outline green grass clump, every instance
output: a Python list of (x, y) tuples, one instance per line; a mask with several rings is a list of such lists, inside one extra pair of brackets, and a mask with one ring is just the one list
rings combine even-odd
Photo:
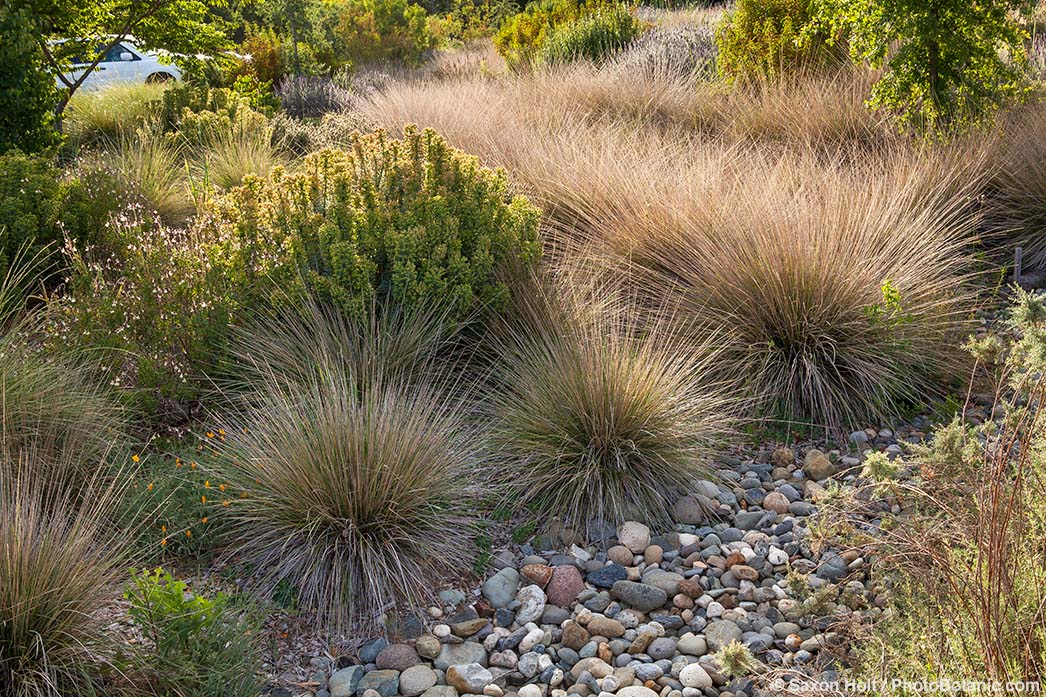
[(631, 43), (641, 32), (641, 24), (628, 8), (619, 4), (600, 8), (573, 21), (556, 26), (548, 35), (538, 54), (541, 61), (546, 64), (566, 63), (577, 60), (601, 61)]
[(70, 102), (65, 113), (64, 125), (67, 132), (75, 142), (86, 145), (112, 141), (131, 134), (153, 118), (162, 102), (167, 85), (160, 83), (144, 84), (116, 84), (96, 90), (78, 90)]

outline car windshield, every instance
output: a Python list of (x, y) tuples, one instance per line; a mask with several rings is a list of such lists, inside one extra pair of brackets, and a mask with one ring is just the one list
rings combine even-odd
[(102, 44), (97, 45), (90, 59), (86, 58), (83, 54), (78, 54), (73, 57), (72, 62), (75, 65), (86, 65), (91, 63), (96, 55), (100, 54), (104, 51), (105, 53), (100, 62), (116, 62), (121, 61), (121, 53), (130, 53), (137, 58), (137, 54), (122, 43), (115, 45), (105, 52), (106, 46)]

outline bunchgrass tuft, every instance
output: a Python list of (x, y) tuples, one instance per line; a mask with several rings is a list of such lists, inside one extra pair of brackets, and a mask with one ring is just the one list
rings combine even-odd
[(69, 347), (45, 352), (29, 338), (44, 335), (48, 329), (47, 312), (26, 311), (26, 298), (52, 257), (45, 252), (34, 257), (18, 254), (0, 284), (0, 440), (0, 456), (18, 461), (26, 452), (32, 452), (37, 476), (56, 490), (74, 488), (100, 474), (98, 469), (110, 451), (126, 443), (126, 414), (113, 393), (102, 384), (89, 354)]
[(77, 143), (88, 144), (114, 140), (124, 136), (131, 135), (153, 117), (162, 99), (166, 86), (162, 84), (118, 84), (95, 90), (78, 90), (66, 110), (65, 125), (66, 131)]
[(311, 299), (300, 302), (290, 302), (233, 329), (232, 360), (236, 373), (226, 382), (230, 393), (244, 395), (249, 399), (256, 386), (276, 384), (288, 388), (296, 384), (304, 384), (332, 372), (343, 372), (353, 376), (360, 389), (375, 380), (392, 377), (407, 383), (419, 380), (452, 352), (450, 344), (459, 325), (451, 320), (447, 312), (427, 308), (405, 309), (394, 305), (379, 313), (376, 302), (361, 323), (331, 307)]
[[(446, 396), (443, 381), (427, 375), (424, 382), (407, 381), (396, 369), (369, 371), (354, 359), (343, 360), (358, 347), (381, 347), (384, 339), (349, 339), (346, 347), (337, 345), (337, 327), (315, 347), (300, 355), (304, 368), (288, 370), (286, 356), (274, 358), (270, 375), (252, 388), (249, 402), (229, 429), (229, 450), (223, 469), (232, 486), (246, 492), (227, 511), (239, 542), (234, 551), (257, 569), (254, 579), (261, 590), (272, 593), (279, 587), (293, 588), (302, 606), (315, 609), (321, 620), (338, 627), (381, 628), (382, 614), (402, 604), (413, 605), (427, 599), (435, 581), (468, 566), (471, 520), (479, 491), (476, 485), (486, 462), (482, 436), (461, 402)], [(258, 353), (270, 350), (272, 333), (258, 340)], [(313, 365), (317, 352), (328, 350), (333, 353)], [(376, 357), (365, 357), (364, 364), (374, 365)]]
[(618, 522), (632, 518), (668, 526), (673, 498), (710, 473), (702, 460), (728, 431), (729, 421), (724, 388), (711, 378), (714, 353), (706, 342), (685, 342), (659, 322), (654, 328), (642, 327), (635, 307), (606, 287), (588, 289), (560, 280), (536, 280), (533, 288), (521, 293), (496, 337), (498, 356), (498, 384), (491, 390), (496, 449), (507, 458), (508, 472), (500, 479), (513, 501), (538, 507), (546, 517), (557, 516), (580, 524), (596, 518)]
[(113, 172), (117, 172), (122, 184), (127, 191), (138, 194), (149, 209), (158, 214), (168, 225), (184, 224), (196, 211), (187, 176), (186, 156), (182, 149), (173, 139), (165, 137), (155, 124), (150, 124), (132, 133), (124, 133), (109, 143), (103, 157)]
[(36, 453), (25, 449), (17, 459), (5, 458), (0, 462), (0, 579), (0, 697), (50, 697), (68, 694), (89, 694), (112, 657), (113, 639), (105, 632), (110, 621), (99, 612), (111, 603), (127, 563), (126, 546), (108, 525), (119, 490), (110, 485), (86, 485), (74, 495), (53, 485), (44, 475)]
[(1042, 234), (1046, 226), (1046, 112), (1039, 102), (1018, 110), (1008, 119), (996, 144), (996, 167), (988, 187), (988, 228), (998, 235), (1003, 247), (1002, 262), (1007, 263), (1012, 261), (1013, 248), (1022, 247), (1025, 267), (1040, 269), (1046, 264), (1046, 235)]
[(252, 174), (263, 178), (267, 176), (272, 168), (282, 161), (277, 148), (273, 145), (269, 129), (254, 127), (241, 122), (237, 122), (213, 132), (197, 156), (198, 161), (194, 167), (196, 180), (224, 189), (228, 189), (242, 184), (246, 176)]
[(956, 348), (974, 305), (969, 274), (977, 218), (967, 211), (971, 188), (963, 165), (954, 170), (939, 163), (909, 163), (899, 174), (866, 164), (842, 171), (788, 158), (763, 166), (758, 179), (748, 174), (704, 205), (694, 207), (683, 221), (667, 210), (668, 224), (639, 233), (620, 224), (621, 236), (611, 242), (622, 257), (639, 267), (653, 297), (680, 297), (681, 313), (725, 328), (723, 362), (733, 372), (746, 375), (749, 395), (762, 399), (767, 413), (786, 416), (836, 432), (865, 420), (894, 416), (904, 405), (939, 393), (960, 375), (964, 355)]

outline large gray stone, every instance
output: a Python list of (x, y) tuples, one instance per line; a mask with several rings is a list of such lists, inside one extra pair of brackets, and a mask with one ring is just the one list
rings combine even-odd
[(369, 689), (373, 689), (383, 697), (392, 697), (397, 694), (399, 687), (399, 671), (391, 670), (374, 670), (364, 675), (357, 687), (357, 692), (362, 693)]
[(495, 574), (485, 581), (482, 587), (482, 593), (494, 608), (503, 608), (509, 605), (515, 598), (520, 580), (520, 574), (515, 568), (506, 567)]
[(405, 697), (414, 697), (424, 692), (435, 685), (437, 681), (437, 675), (432, 669), (425, 665), (415, 665), (404, 670), (399, 677), (399, 693)]
[(664, 606), (667, 601), (667, 595), (665, 591), (654, 586), (630, 581), (619, 581), (612, 584), (611, 595), (615, 598), (642, 612), (646, 612)]
[(335, 672), (330, 679), (328, 685), (331, 697), (351, 697), (356, 691), (359, 683), (364, 674), (364, 670), (363, 666), (356, 665), (344, 668)]
[(705, 636), (709, 651), (717, 653), (720, 649), (734, 641), (740, 641), (742, 637), (742, 631), (734, 622), (727, 620), (717, 620), (709, 624), (705, 629)]
[(462, 665), (470, 663), (477, 663), (483, 666), (487, 666), (487, 652), (481, 644), (474, 642), (465, 642), (461, 644), (444, 644), (441, 648), (439, 653), (433, 662), (434, 669), (446, 671), (452, 665)]

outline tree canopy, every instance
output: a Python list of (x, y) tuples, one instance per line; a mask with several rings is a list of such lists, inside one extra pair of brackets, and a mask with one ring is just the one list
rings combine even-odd
[(870, 106), (897, 111), (908, 125), (930, 130), (967, 123), (993, 113), (998, 107), (1020, 96), (1026, 87), (1024, 77), (1026, 32), (1024, 19), (1035, 3), (1028, 0), (820, 0), (816, 15), (821, 26), (829, 26), (828, 36), (845, 36), (854, 58), (868, 61), (874, 68), (889, 67), (872, 91)]
[[(164, 50), (177, 54), (214, 54), (227, 46), (227, 37), (207, 4), (199, 0), (0, 0), (8, 8), (26, 13), (34, 28), (34, 34), (46, 68), (66, 87), (56, 110), (61, 113), (71, 96), (84, 82), (107, 51), (132, 34), (139, 48)], [(72, 77), (65, 75), (75, 58), (90, 63), (90, 67)]]

